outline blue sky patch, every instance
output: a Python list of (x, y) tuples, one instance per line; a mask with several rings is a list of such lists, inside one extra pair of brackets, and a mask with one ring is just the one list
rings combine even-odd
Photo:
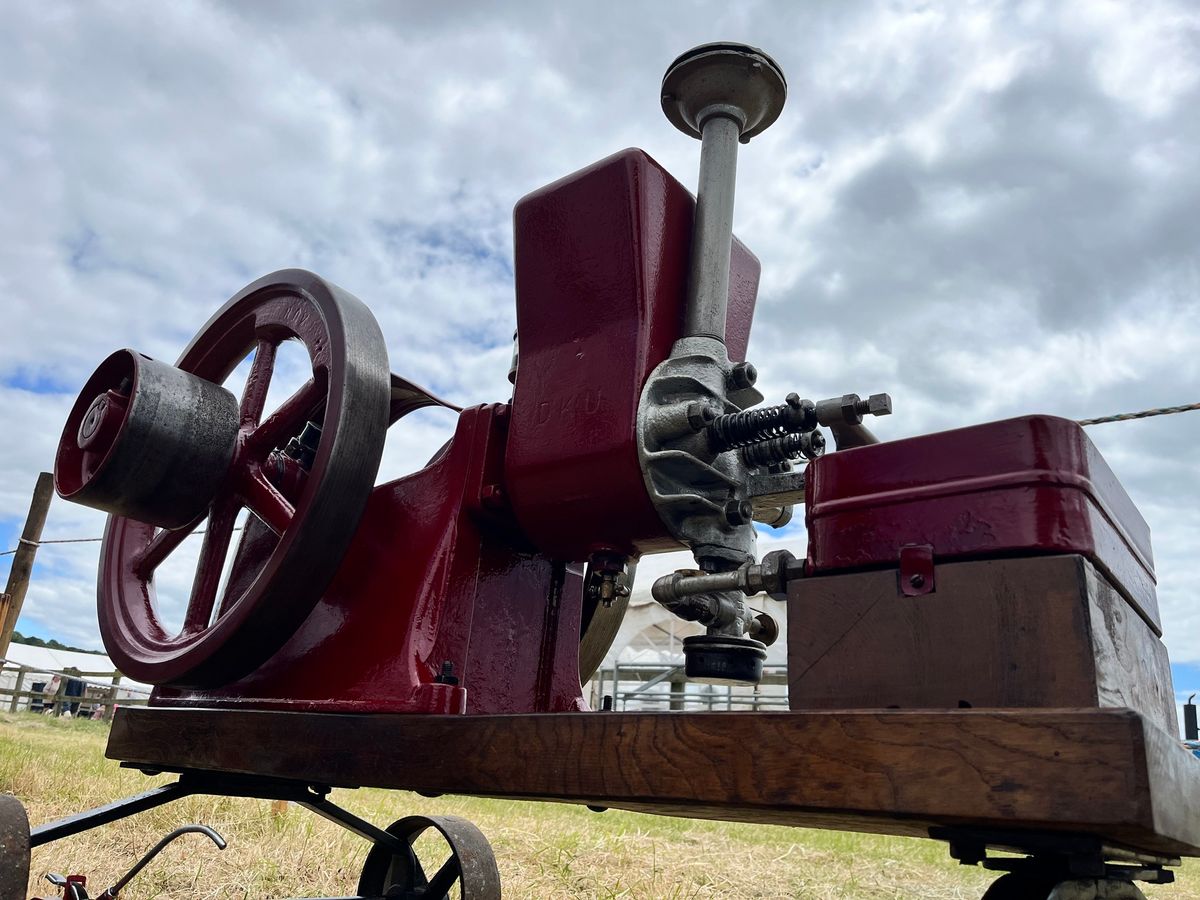
[(1200, 664), (1186, 663), (1175, 663), (1171, 665), (1173, 686), (1176, 694), (1189, 694), (1194, 692), (1200, 695)]
[(18, 369), (17, 371), (4, 377), (2, 382), (5, 386), (38, 394), (58, 394), (76, 392), (79, 386), (66, 379), (56, 378), (52, 372), (44, 370), (35, 372), (24, 369)]

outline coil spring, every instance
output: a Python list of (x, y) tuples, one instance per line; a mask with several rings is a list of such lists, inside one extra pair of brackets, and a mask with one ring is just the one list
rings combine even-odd
[(823, 455), (825, 447), (824, 437), (818, 430), (799, 434), (793, 433), (769, 439), (743, 447), (741, 451), (742, 458), (746, 465), (754, 468), (771, 466), (789, 460), (804, 458), (811, 460)]
[(717, 417), (709, 426), (710, 433), (722, 450), (744, 447), (767, 439), (778, 438), (793, 432), (810, 430), (817, 425), (814, 403), (789, 394), (788, 403), (767, 407), (761, 407)]

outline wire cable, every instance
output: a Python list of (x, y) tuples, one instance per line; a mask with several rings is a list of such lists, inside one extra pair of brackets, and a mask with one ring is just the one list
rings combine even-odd
[[(33, 541), (23, 538), (18, 538), (18, 543), (28, 545), (36, 548), (41, 546), (55, 544), (93, 543), (102, 541), (103, 537), (93, 537), (91, 538), (57, 539), (52, 539), (37, 541)], [(15, 554), (20, 547), (0, 552), (0, 557)], [(190, 532), (188, 537), (206, 534), (206, 529)], [(232, 529), (234, 532), (243, 530), (244, 526), (237, 526)]]
[[(1075, 420), (1081, 426), (1087, 426), (1140, 419), (1200, 410), (1200, 402), (1176, 406), (1156, 408), (1130, 413), (1124, 413), (1101, 417)], [(35, 546), (54, 544), (63, 544), (100, 542), (102, 538), (54, 539), (35, 542), (20, 538), (19, 543)], [(14, 554), (20, 548), (14, 548), (0, 553), (0, 557)], [(191, 534), (205, 534), (202, 529)], [(237, 526), (234, 531), (241, 530), (242, 526)]]
[(1155, 408), (1132, 413), (1125, 413), (1090, 419), (1077, 420), (1077, 424), (1084, 426), (1152, 417), (1200, 410), (1200, 403), (1193, 403), (1178, 406)]

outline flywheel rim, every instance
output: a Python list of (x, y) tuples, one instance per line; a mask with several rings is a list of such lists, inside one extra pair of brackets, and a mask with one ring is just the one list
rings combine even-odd
[[(293, 434), (316, 410), (323, 409), (325, 427), (309, 475), (286, 523), (283, 518), (286, 508), (261, 485), (250, 485), (267, 514), (237, 499), (262, 519), (274, 518), (279, 541), (260, 572), (238, 597), (215, 608), (216, 618), (205, 626), (171, 636), (156, 612), (152, 569), (145, 571), (147, 548), (157, 537), (152, 526), (119, 516), (110, 516), (102, 545), (98, 599), (101, 635), (112, 660), (127, 676), (149, 683), (201, 687), (227, 683), (253, 670), (284, 644), (308, 615), (335, 574), (365, 508), (379, 466), (388, 422), (390, 375), (385, 342), (374, 316), (357, 297), (304, 270), (283, 270), (258, 279), (231, 298), (202, 328), (179, 357), (176, 367), (221, 384), (252, 350), (264, 356), (267, 378), (261, 389), (251, 388), (258, 366), (253, 363), (241, 406), (244, 415), (250, 391), (262, 394), (254, 423), (243, 418), (239, 442), (250, 468), (255, 464), (251, 453), (266, 454)], [(273, 368), (274, 348), (286, 339), (300, 339), (309, 353), (314, 376), (273, 414), (263, 418), (261, 410)], [(227, 502), (219, 495), (209, 508), (211, 533), (218, 502)], [(274, 421), (287, 408), (297, 421)], [(231, 553), (231, 536), (223, 552)]]

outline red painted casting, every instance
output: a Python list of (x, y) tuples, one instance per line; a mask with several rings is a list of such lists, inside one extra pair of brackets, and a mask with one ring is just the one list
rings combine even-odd
[[(243, 679), (210, 691), (158, 688), (155, 703), (335, 711), (461, 713), (583, 710), (577, 663), (582, 585), (579, 574), (536, 553), (519, 532), (505, 503), (486, 502), (485, 488), (499, 480), (507, 428), (507, 405), (489, 405), (465, 409), (447, 451), (425, 469), (375, 489), (354, 540), (332, 585), (299, 630), (265, 665)], [(458, 685), (436, 683), (446, 661), (451, 662)]]
[[(516, 210), (516, 262), (520, 363), (513, 404), (476, 407), (462, 412), (454, 439), (432, 464), (411, 476), (377, 487), (335, 580), (300, 629), (265, 665), (234, 683), (210, 690), (159, 688), (155, 704), (379, 712), (491, 713), (585, 709), (577, 673), (582, 590), (581, 565), (594, 551), (612, 549), (627, 553), (673, 545), (646, 497), (636, 453), (635, 417), (642, 384), (681, 334), (693, 201), (687, 191), (641, 151), (625, 151), (526, 197)], [(728, 329), (731, 356), (744, 359), (757, 284), (758, 263), (736, 242)], [(455, 684), (437, 683), (448, 661)]]
[[(582, 560), (597, 551), (615, 551), (627, 555), (677, 547), (648, 501), (636, 452), (636, 416), (641, 390), (650, 372), (666, 358), (682, 330), (694, 200), (684, 187), (642, 151), (625, 150), (523, 198), (515, 208), (515, 264), (520, 362), (513, 403), (513, 426), (505, 467), (513, 509), (526, 532), (543, 551), (557, 558)], [(732, 250), (727, 345), (732, 359), (744, 360), (760, 272), (758, 260), (736, 239)]]
[(1048, 553), (1080, 553), (1102, 569), (1157, 631), (1161, 633), (1148, 526), (1082, 428), (1070, 420), (1047, 416), (1027, 416), (825, 455), (808, 466), (806, 484), (806, 520), (809, 535), (808, 564), (812, 575), (897, 565), (904, 545), (929, 544), (937, 561)]

